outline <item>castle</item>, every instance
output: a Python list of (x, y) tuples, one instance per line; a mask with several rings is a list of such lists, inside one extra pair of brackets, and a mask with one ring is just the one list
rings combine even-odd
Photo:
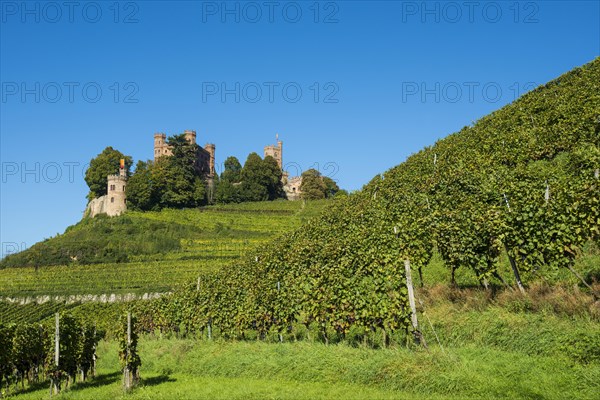
[[(88, 204), (84, 215), (93, 217), (99, 214), (106, 214), (110, 216), (118, 216), (127, 210), (126, 195), (127, 176), (123, 159), (121, 161), (118, 175), (108, 175), (107, 180), (107, 195), (91, 200)], [(276, 135), (277, 145), (269, 145), (264, 147), (264, 157), (270, 156), (274, 158), (282, 170), (282, 180), (286, 197), (290, 200), (299, 200), (301, 195), (300, 188), (302, 181), (301, 176), (289, 178), (289, 174), (283, 170), (283, 161), (282, 157), (283, 143)], [(204, 148), (199, 147), (196, 155), (195, 166), (198, 171), (206, 177), (209, 190), (209, 198), (212, 197), (215, 173), (215, 144), (207, 143)], [(172, 156), (171, 146), (167, 144), (165, 133), (154, 133), (154, 162), (165, 156)], [(185, 129), (184, 134), (186, 140), (191, 144), (196, 144), (196, 131)]]
[(122, 158), (120, 162), (119, 175), (109, 175), (107, 178), (107, 195), (102, 196), (91, 200), (88, 204), (84, 215), (94, 217), (99, 214), (106, 214), (109, 216), (116, 216), (122, 214), (126, 209), (126, 190), (127, 178), (124, 160)]
[(277, 145), (269, 145), (264, 147), (264, 157), (270, 156), (275, 159), (282, 170), (282, 181), (284, 185), (283, 188), (288, 200), (299, 200), (301, 193), (300, 188), (302, 181), (302, 176), (289, 177), (289, 173), (283, 169), (283, 162), (282, 158), (283, 148), (283, 143), (276, 134)]
[[(195, 165), (199, 172), (211, 180), (215, 174), (215, 150), (216, 148), (214, 144), (206, 144), (203, 148), (199, 147), (196, 157), (196, 161)], [(166, 133), (154, 133), (154, 161), (157, 161), (160, 157), (167, 156), (171, 156), (172, 152), (170, 147), (166, 142)], [(184, 133), (185, 139), (191, 144), (196, 144), (196, 131), (190, 130), (185, 130)]]

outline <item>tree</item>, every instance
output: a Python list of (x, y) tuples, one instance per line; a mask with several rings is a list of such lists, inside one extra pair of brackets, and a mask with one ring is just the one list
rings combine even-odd
[(335, 196), (340, 190), (340, 189), (336, 182), (332, 179), (328, 177), (323, 177), (323, 181), (326, 187), (326, 192), (325, 194), (326, 198), (331, 198)]
[(264, 201), (269, 199), (268, 183), (265, 180), (265, 175), (263, 169), (264, 166), (263, 161), (258, 154), (253, 152), (248, 157), (241, 172), (242, 181), (240, 190), (242, 201)]
[(163, 157), (157, 161), (154, 172), (155, 186), (157, 193), (160, 193), (158, 204), (161, 208), (166, 207), (180, 208), (185, 207), (195, 207), (206, 203), (206, 193), (201, 174), (196, 164), (197, 156), (199, 149), (198, 145), (187, 141), (184, 134), (172, 136), (168, 138), (167, 142), (171, 147), (173, 155), (169, 157)]
[(263, 178), (267, 188), (269, 200), (274, 200), (286, 196), (283, 190), (282, 175), (282, 171), (277, 162), (272, 156), (267, 156), (263, 161)]
[(124, 159), (126, 172), (128, 173), (133, 162), (131, 157), (125, 155), (109, 146), (104, 149), (103, 151), (90, 161), (90, 164), (85, 174), (85, 180), (91, 190), (87, 196), (88, 200), (90, 200), (107, 194), (107, 176), (117, 174), (119, 173), (120, 163), (120, 159)]
[(301, 197), (306, 200), (313, 200), (322, 199), (326, 198), (328, 189), (326, 184), (324, 180), (319, 171), (314, 169), (310, 169), (302, 173), (302, 182), (300, 188), (301, 193)]
[(241, 173), (242, 167), (238, 159), (234, 156), (230, 156), (225, 160), (224, 165), (224, 170), (221, 176), (221, 181), (226, 181), (232, 183), (236, 183), (240, 182), (241, 178)]
[(217, 186), (215, 198), (217, 203), (237, 203), (241, 202), (240, 186), (230, 182), (226, 180), (221, 180)]
[(128, 181), (126, 188), (127, 206), (133, 210), (147, 211), (156, 207), (157, 203), (157, 196), (153, 180), (153, 163), (149, 161), (148, 162), (138, 161), (135, 171)]
[(220, 180), (217, 184), (215, 195), (215, 201), (218, 203), (239, 203), (241, 200), (239, 183), (241, 179), (241, 173), (242, 167), (239, 161), (236, 157), (230, 156), (224, 161), (224, 170), (221, 174)]
[(194, 188), (193, 197), (192, 199), (196, 206), (200, 206), (201, 205), (206, 204), (207, 200), (206, 195), (207, 197), (207, 192), (205, 183), (200, 177), (196, 177), (194, 181)]

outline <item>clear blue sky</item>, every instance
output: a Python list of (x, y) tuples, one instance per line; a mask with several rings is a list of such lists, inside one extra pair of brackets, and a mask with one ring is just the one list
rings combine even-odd
[(599, 1), (575, 2), (542, 1), (524, 2), (362, 2), (358, 1), (314, 2), (184, 2), (139, 1), (135, 2), (23, 2), (1, 1), (0, 43), (1, 93), (0, 137), (2, 171), (0, 205), (2, 254), (54, 235), (80, 220), (86, 205), (85, 163), (109, 145), (139, 160), (152, 158), (153, 132), (172, 134), (188, 129), (197, 130), (199, 144), (216, 143), (217, 164), (232, 154), (243, 162), (248, 154), (274, 142), (276, 132), (284, 142), (284, 162), (305, 169), (316, 166), (348, 190), (358, 189), (374, 175), (400, 163), (409, 155), (514, 100), (516, 96), (600, 55)]

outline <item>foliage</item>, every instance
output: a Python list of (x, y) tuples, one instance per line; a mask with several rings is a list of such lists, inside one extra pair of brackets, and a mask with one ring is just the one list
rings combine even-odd
[[(515, 271), (541, 275), (547, 279), (571, 267), (584, 244), (598, 239), (600, 200), (598, 185), (600, 130), (600, 63), (599, 59), (527, 94), (515, 102), (408, 158), (406, 162), (374, 178), (359, 192), (334, 200), (321, 216), (213, 274), (204, 276), (198, 288), (193, 284), (163, 299), (146, 311), (168, 330), (178, 327), (197, 332), (218, 331), (225, 338), (244, 337), (251, 332), (264, 339), (271, 331), (280, 334), (296, 330), (299, 324), (318, 327), (320, 336), (326, 343), (334, 336), (347, 336), (352, 330), (375, 332), (390, 337), (408, 330), (408, 310), (402, 262), (407, 259), (418, 272), (426, 268), (436, 247), (452, 275), (460, 268), (471, 270), (483, 287), (493, 279), (500, 279), (499, 260), (504, 248), (515, 264)], [(251, 154), (242, 173), (242, 179), (259, 170), (260, 157)], [(319, 191), (318, 179), (306, 179)]]
[(127, 206), (130, 210), (147, 211), (158, 208), (157, 190), (154, 186), (153, 173), (153, 163), (149, 161), (148, 162), (138, 161), (135, 172), (128, 180), (126, 188)]
[(215, 202), (220, 204), (233, 203), (238, 203), (242, 202), (241, 194), (239, 189), (239, 185), (226, 180), (221, 179), (217, 186), (215, 198)]
[[(456, 271), (468, 270), (483, 287), (493, 279), (501, 279), (500, 260), (503, 249), (525, 277), (541, 276), (547, 279), (570, 269), (585, 243), (598, 241), (600, 202), (598, 183), (600, 129), (600, 58), (535, 90), (468, 127), (409, 157), (405, 162), (374, 178), (361, 191), (333, 200), (321, 215), (213, 273), (203, 274), (200, 279), (153, 302), (139, 303), (140, 330), (151, 332), (179, 332), (206, 337), (241, 338), (252, 336), (264, 340), (275, 337), (290, 339), (301, 333), (316, 335), (326, 343), (347, 338), (374, 335), (403, 343), (409, 324), (408, 308), (403, 263), (407, 259), (416, 270), (426, 269), (436, 248), (453, 276)], [(261, 158), (256, 154), (250, 156), (242, 171), (242, 182), (251, 195), (266, 198), (270, 192), (257, 183), (268, 181), (261, 172)], [(567, 344), (577, 354), (587, 352)], [(224, 226), (214, 226), (218, 232), (224, 232)]]
[(88, 200), (90, 200), (107, 194), (107, 175), (115, 175), (119, 173), (120, 164), (120, 160), (124, 158), (126, 172), (129, 173), (129, 170), (132, 164), (132, 158), (109, 146), (103, 150), (103, 151), (90, 161), (90, 164), (85, 174), (85, 180), (91, 190), (87, 196)]
[[(170, 291), (180, 284), (195, 280), (206, 272), (216, 271), (279, 234), (299, 226), (305, 220), (319, 214), (327, 202), (312, 202), (303, 207), (301, 202), (272, 202), (232, 204), (185, 210), (163, 210), (159, 212), (130, 212), (120, 217), (87, 219), (68, 229), (65, 233), (17, 254), (4, 258), (0, 265), (11, 268), (0, 269), (0, 292), (3, 296), (18, 297), (29, 296), (46, 301), (46, 296), (61, 296), (63, 303), (71, 295), (79, 295), (80, 301), (89, 301), (92, 295), (105, 295), (107, 301), (112, 294), (150, 294)], [(32, 304), (24, 306), (0, 302), (0, 322), (34, 322), (54, 313), (58, 309), (49, 302), (39, 305)], [(64, 265), (50, 266), (44, 263), (55, 261)], [(69, 256), (77, 256), (77, 261), (72, 260)], [(33, 265), (35, 261), (40, 265), (37, 269)]]
[(45, 372), (45, 377), (50, 379), (60, 388), (60, 382), (66, 375), (72, 383), (78, 371), (82, 371), (82, 377), (84, 381), (87, 373), (93, 365), (97, 345), (101, 337), (97, 335), (94, 328), (65, 313), (60, 314), (60, 330), (59, 341), (60, 354), (58, 366), (54, 362), (55, 341), (54, 334), (54, 318), (43, 324), (38, 323), (32, 324), (23, 323), (8, 325), (0, 324), (0, 383), (12, 381), (16, 383), (20, 380), (23, 388), (26, 379), (30, 384), (43, 380), (42, 372)]
[[(141, 365), (141, 360), (137, 348), (138, 341), (137, 326), (137, 319), (128, 312), (128, 316), (121, 316), (119, 323), (119, 329), (117, 334), (119, 345), (119, 357), (121, 364), (121, 368), (125, 374), (125, 380), (132, 380), (125, 383), (128, 389), (132, 383), (135, 385), (139, 379), (139, 369)], [(130, 327), (128, 327), (128, 323), (130, 323)]]
[(306, 200), (313, 200), (322, 199), (326, 197), (327, 187), (321, 175), (316, 169), (310, 169), (302, 173), (302, 182), (300, 188), (301, 193), (302, 191), (302, 198)]
[(264, 201), (269, 200), (269, 191), (268, 187), (270, 180), (263, 168), (263, 161), (259, 155), (255, 153), (251, 153), (248, 157), (241, 172), (241, 177), (242, 181), (240, 187), (241, 197), (243, 201)]
[(284, 198), (282, 182), (282, 172), (274, 157), (268, 156), (263, 160), (257, 153), (251, 153), (248, 157), (243, 168), (235, 157), (229, 157), (225, 162), (225, 169), (221, 175), (220, 179), (216, 192), (216, 202), (222, 204), (229, 203), (250, 202), (272, 200)]
[(171, 136), (166, 140), (172, 152), (172, 156), (161, 157), (155, 162), (138, 162), (134, 174), (129, 178), (126, 192), (129, 208), (133, 210), (145, 211), (152, 210), (159, 210), (163, 208), (176, 208), (197, 207), (207, 204), (205, 173), (197, 161), (198, 154), (201, 150), (197, 144), (188, 142), (184, 134)]
[(234, 156), (230, 156), (225, 160), (224, 165), (224, 170), (221, 175), (221, 182), (238, 183), (241, 181), (241, 173), (242, 167), (238, 159)]
[(299, 190), (302, 192), (302, 198), (306, 200), (314, 200), (334, 197), (340, 190), (337, 184), (331, 178), (322, 176), (318, 170), (310, 169), (302, 173), (302, 182)]
[(3, 324), (0, 323), (0, 388), (4, 382), (7, 386), (14, 370), (14, 360), (12, 348), (12, 344), (14, 336), (15, 326)]

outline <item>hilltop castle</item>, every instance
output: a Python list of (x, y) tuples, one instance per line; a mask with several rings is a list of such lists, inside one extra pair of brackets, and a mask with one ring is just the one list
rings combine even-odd
[[(207, 143), (203, 148), (200, 147), (196, 156), (196, 163), (195, 165), (199, 172), (204, 175), (209, 179), (213, 178), (215, 174), (215, 150), (216, 148), (214, 144)], [(154, 133), (154, 161), (157, 161), (160, 157), (172, 155), (171, 147), (166, 143), (166, 133)], [(184, 133), (185, 139), (191, 144), (196, 144), (196, 131), (190, 130), (185, 130)]]
[(99, 214), (106, 214), (109, 216), (116, 216), (122, 214), (126, 209), (126, 194), (127, 176), (123, 159), (121, 161), (118, 175), (108, 175), (107, 180), (107, 195), (102, 196), (91, 200), (88, 204), (84, 215), (87, 216), (94, 217)]
[(276, 134), (277, 145), (269, 145), (264, 147), (264, 157), (270, 156), (275, 159), (282, 170), (282, 181), (284, 186), (283, 188), (288, 200), (296, 200), (300, 199), (300, 186), (302, 182), (302, 177), (298, 176), (290, 178), (288, 172), (283, 169), (283, 162), (282, 158), (283, 150), (283, 143)]
[[(126, 194), (127, 176), (124, 163), (122, 159), (118, 175), (108, 175), (107, 180), (107, 195), (91, 200), (88, 204), (84, 215), (92, 217), (103, 213), (109, 216), (118, 216), (127, 210)], [(289, 178), (289, 174), (283, 170), (283, 143), (276, 135), (277, 145), (269, 145), (264, 147), (264, 157), (270, 156), (275, 159), (282, 170), (282, 180), (288, 200), (299, 200), (300, 194), (301, 176)], [(215, 174), (215, 144), (208, 143), (203, 147), (199, 147), (196, 157), (195, 166), (199, 172), (206, 177), (209, 188), (209, 197), (212, 192)], [(154, 162), (165, 156), (172, 156), (172, 150), (167, 141), (166, 133), (154, 133)], [(186, 129), (183, 134), (190, 144), (196, 144), (196, 131)]]

